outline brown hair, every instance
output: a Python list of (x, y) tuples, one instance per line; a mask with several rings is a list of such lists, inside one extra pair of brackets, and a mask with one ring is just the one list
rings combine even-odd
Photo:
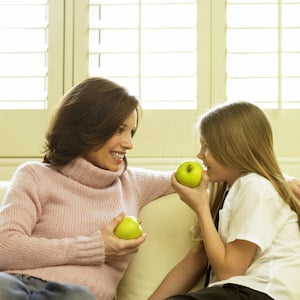
[[(133, 96), (129, 95), (126, 89), (111, 81), (103, 78), (88, 78), (71, 89), (61, 100), (52, 118), (46, 137), (44, 162), (59, 166), (65, 165), (75, 158), (84, 154), (92, 149), (100, 147), (111, 137), (135, 109), (138, 113), (139, 107), (139, 101)], [(125, 157), (125, 166), (127, 166), (127, 161)]]

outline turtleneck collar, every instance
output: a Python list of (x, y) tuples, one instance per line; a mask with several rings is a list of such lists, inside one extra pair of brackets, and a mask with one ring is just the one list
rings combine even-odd
[(121, 176), (126, 165), (122, 165), (119, 171), (115, 172), (107, 170), (102, 169), (92, 164), (82, 157), (78, 157), (72, 161), (68, 164), (59, 168), (59, 172), (75, 181), (87, 186), (94, 188), (104, 188), (109, 186)]

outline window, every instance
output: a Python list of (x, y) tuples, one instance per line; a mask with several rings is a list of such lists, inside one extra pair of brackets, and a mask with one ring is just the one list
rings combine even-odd
[[(277, 108), (266, 110), (274, 128), (277, 154), (281, 156), (299, 156), (300, 150), (298, 145), (292, 147), (294, 136), (285, 133), (296, 130), (299, 119), (299, 110), (290, 108), (300, 108), (300, 43), (298, 37), (300, 33), (300, 1), (286, 0), (245, 1), (174, 0), (0, 0), (0, 105), (0, 177), (2, 173), (1, 159), (32, 158), (41, 157), (45, 132), (53, 109), (57, 102), (73, 85), (90, 76), (101, 76), (110, 78), (125, 86), (142, 101), (143, 112), (139, 130), (135, 136), (134, 149), (130, 154), (131, 158), (150, 161), (149, 168), (160, 159), (164, 163), (173, 158), (180, 159), (195, 157), (199, 146), (195, 125), (200, 114), (215, 104), (226, 99), (254, 101), (266, 108)], [(18, 14), (33, 12), (34, 17), (27, 19)], [(13, 13), (13, 17), (7, 18), (9, 11)]]
[(197, 27), (197, 3), (193, 0), (144, 0), (140, 1), (136, 0), (125, 1), (117, 0), (90, 0), (89, 76), (104, 76), (118, 82), (126, 87), (141, 100), (144, 109), (195, 109), (197, 105)]
[(300, 108), (300, 42), (299, 38), (300, 32), (300, 2), (283, 0), (281, 1), (273, 1), (269, 0), (261, 1), (249, 1), (227, 0), (227, 99), (232, 100), (247, 100), (254, 101), (264, 108), (272, 109), (277, 108)]
[(0, 47), (0, 84), (1, 88), (0, 99), (0, 109), (43, 109), (47, 107), (47, 81), (48, 55), (47, 51), (48, 47), (48, 1), (43, 0), (25, 1), (10, 0), (10, 1), (0, 1), (0, 38), (1, 42)]
[(62, 96), (64, 83), (63, 60), (64, 12), (64, 1), (58, 0), (0, 0), (0, 115), (0, 139), (1, 143), (0, 152), (0, 157), (10, 158), (21, 157), (37, 157), (42, 155), (44, 138), (49, 119), (50, 112)]

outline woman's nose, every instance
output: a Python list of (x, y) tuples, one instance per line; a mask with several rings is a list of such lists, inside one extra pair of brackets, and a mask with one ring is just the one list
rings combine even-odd
[(130, 135), (130, 137), (126, 137), (123, 141), (122, 146), (126, 148), (127, 149), (133, 149), (133, 145), (132, 138)]

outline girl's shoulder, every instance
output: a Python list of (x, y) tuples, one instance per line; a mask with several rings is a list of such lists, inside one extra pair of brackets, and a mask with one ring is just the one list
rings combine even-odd
[(247, 210), (255, 208), (257, 211), (260, 209), (264, 210), (265, 209), (269, 211), (272, 210), (277, 212), (282, 211), (283, 213), (283, 208), (290, 211), (289, 206), (284, 201), (269, 180), (262, 176), (254, 173), (250, 173), (238, 179), (232, 186), (228, 194), (227, 198), (229, 207), (235, 207), (239, 210), (242, 205)]
[(262, 188), (264, 187), (268, 189), (274, 189), (270, 181), (264, 177), (256, 173), (249, 173), (242, 176), (234, 183), (232, 187), (236, 186), (239, 187), (248, 187), (250, 188), (255, 187), (257, 188), (258, 186)]
[(254, 173), (249, 173), (243, 176), (242, 176), (234, 183), (230, 189), (230, 193), (229, 194), (242, 197), (243, 198), (251, 198), (251, 201), (260, 201), (259, 199), (264, 198), (262, 199), (272, 198), (281, 199), (279, 195), (270, 181), (264, 177), (258, 174)]

